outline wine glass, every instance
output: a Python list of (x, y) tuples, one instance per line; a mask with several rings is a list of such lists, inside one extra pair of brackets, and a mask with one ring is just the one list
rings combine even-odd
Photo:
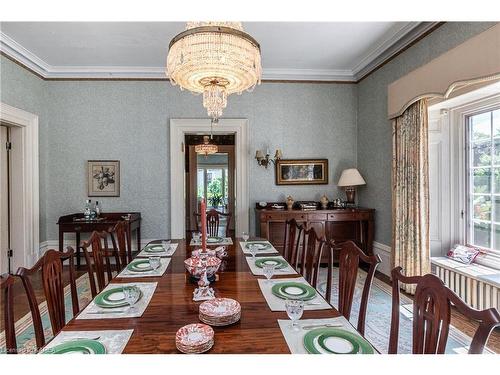
[(161, 261), (159, 256), (152, 256), (148, 258), (150, 266), (153, 270), (155, 272), (161, 265)]
[(198, 243), (200, 241), (201, 233), (199, 231), (193, 232), (192, 237), (193, 235), (193, 241), (194, 239), (195, 243)]
[(292, 323), (290, 327), (295, 331), (299, 330), (298, 323), (297, 325), (297, 320), (298, 320), (302, 317), (304, 309), (304, 301), (300, 300), (295, 300), (287, 299), (285, 302), (285, 306), (288, 317), (292, 320)]
[(255, 261), (255, 257), (257, 253), (258, 249), (258, 247), (256, 245), (252, 244), (253, 245), (250, 245), (249, 249), (250, 253), (252, 256), (254, 263)]
[(170, 249), (171, 245), (171, 240), (162, 240), (161, 242), (162, 246), (167, 253)]
[(137, 287), (133, 285), (128, 285), (130, 286), (125, 286), (122, 288), (124, 295), (125, 300), (129, 305), (128, 311), (135, 309), (134, 304), (139, 300), (140, 296), (140, 289)]
[(244, 242), (247, 242), (249, 238), (249, 236), (248, 232), (242, 232), (242, 238)]
[(267, 279), (267, 282), (270, 283), (270, 279), (273, 277), (275, 270), (276, 266), (277, 265), (273, 263), (269, 264), (264, 263), (263, 266), (263, 273)]

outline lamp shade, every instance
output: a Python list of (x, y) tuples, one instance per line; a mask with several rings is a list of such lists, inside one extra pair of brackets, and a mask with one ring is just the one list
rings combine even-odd
[(361, 185), (365, 185), (366, 183), (365, 181), (356, 168), (351, 168), (349, 169), (345, 169), (342, 173), (338, 183), (339, 188), (340, 187), (352, 186)]

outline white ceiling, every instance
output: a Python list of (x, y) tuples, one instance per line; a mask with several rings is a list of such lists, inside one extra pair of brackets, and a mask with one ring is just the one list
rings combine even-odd
[[(46, 78), (165, 78), (164, 69), (169, 43), (173, 36), (184, 30), (185, 24), (180, 22), (2, 22), (0, 26), (2, 51)], [(303, 80), (333, 80), (350, 81), (358, 79), (431, 27), (433, 23), (409, 22), (245, 22), (242, 27), (260, 43), (265, 79)]]

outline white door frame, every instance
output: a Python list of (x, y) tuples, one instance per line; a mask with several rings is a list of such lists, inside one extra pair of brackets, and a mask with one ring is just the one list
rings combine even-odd
[(22, 207), (23, 207), (21, 220), (22, 222), (22, 237), (24, 244), (24, 262), (27, 267), (32, 266), (39, 256), (39, 157), (38, 134), (38, 116), (20, 109), (11, 106), (4, 103), (0, 103), (0, 120), (5, 123), (14, 127), (20, 128), (22, 132), (22, 144), (18, 146), (14, 145), (13, 147), (22, 147), (22, 179)]
[[(185, 153), (184, 140), (185, 134), (207, 133), (210, 129), (211, 119), (170, 119), (170, 168), (171, 172), (170, 191), (171, 210), (170, 215), (171, 238), (185, 238), (185, 201), (186, 197), (185, 180)], [(248, 170), (249, 164), (248, 119), (220, 119), (218, 124), (213, 127), (213, 134), (235, 133), (235, 165), (236, 169), (235, 180), (235, 203), (236, 233), (240, 233), (249, 229), (249, 191)]]

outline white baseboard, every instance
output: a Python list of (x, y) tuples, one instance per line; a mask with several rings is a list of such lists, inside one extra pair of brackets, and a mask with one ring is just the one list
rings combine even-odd
[(384, 274), (388, 276), (390, 276), (391, 270), (391, 247), (382, 243), (374, 242), (373, 245), (374, 254), (375, 254), (379, 255), (382, 261), (377, 270)]

